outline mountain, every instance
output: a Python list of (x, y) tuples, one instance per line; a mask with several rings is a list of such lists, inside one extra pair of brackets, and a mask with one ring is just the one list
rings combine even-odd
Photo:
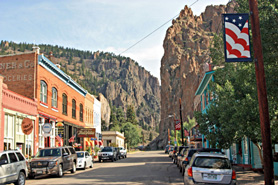
[(230, 13), (234, 11), (235, 4), (233, 1), (227, 6), (222, 5), (218, 6), (207, 6), (204, 12), (199, 16), (194, 16), (192, 10), (186, 6), (180, 13), (176, 19), (172, 21), (172, 26), (168, 28), (164, 41), (164, 55), (161, 61), (161, 98), (161, 112), (160, 135), (150, 145), (151, 148), (160, 148), (166, 145), (168, 140), (168, 128), (172, 130), (174, 129), (173, 118), (169, 118), (169, 115), (175, 115), (176, 119), (180, 119), (180, 111), (179, 100), (181, 97), (182, 114), (183, 122), (187, 121), (187, 116), (193, 117), (194, 109), (194, 103), (195, 93), (209, 63), (211, 63), (211, 59), (209, 55), (209, 51), (214, 34), (222, 32), (222, 28), (221, 13)]
[[(100, 92), (107, 99), (109, 106), (121, 107), (124, 112), (126, 111), (128, 105), (132, 105), (136, 113), (139, 125), (156, 129), (160, 121), (160, 87), (158, 79), (152, 75), (132, 59), (111, 53), (96, 51), (98, 52), (83, 51), (71, 48), (67, 48), (56, 46), (40, 44), (40, 52), (50, 59), (54, 64), (60, 64), (62, 70), (69, 75), (83, 87), (98, 97)], [(31, 51), (33, 44), (21, 43), (18, 44), (13, 42), (1, 41), (0, 51), (0, 55)], [(103, 120), (107, 128), (109, 125), (109, 112)]]

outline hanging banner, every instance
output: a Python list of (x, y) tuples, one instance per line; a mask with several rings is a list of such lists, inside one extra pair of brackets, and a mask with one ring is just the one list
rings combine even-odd
[(249, 15), (247, 14), (223, 14), (223, 18), (224, 44), (225, 61), (228, 62), (241, 62), (252, 61), (250, 49), (250, 45), (249, 24)]
[(22, 132), (26, 135), (28, 135), (32, 133), (33, 129), (33, 125), (32, 120), (28, 118), (24, 118), (22, 121), (21, 126)]
[(181, 130), (181, 125), (180, 120), (174, 120), (175, 122), (175, 130)]

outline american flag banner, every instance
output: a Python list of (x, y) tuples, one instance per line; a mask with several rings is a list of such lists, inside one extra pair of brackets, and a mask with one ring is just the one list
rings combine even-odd
[(69, 140), (68, 138), (69, 143), (72, 142), (74, 142), (74, 139), (76, 135), (77, 134), (73, 135)]
[(250, 49), (250, 45), (249, 26), (249, 15), (247, 14), (223, 14), (224, 39), (225, 57), (225, 61), (228, 62), (237, 62), (252, 61)]
[(181, 130), (181, 124), (180, 120), (175, 120), (175, 130)]

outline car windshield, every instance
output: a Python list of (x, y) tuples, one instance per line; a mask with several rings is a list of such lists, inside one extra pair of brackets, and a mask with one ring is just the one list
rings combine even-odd
[(55, 156), (61, 156), (61, 152), (59, 148), (54, 148), (56, 149), (43, 149), (39, 151), (36, 155), (36, 157), (40, 157)]
[(231, 165), (228, 159), (224, 158), (208, 157), (197, 157), (194, 162), (193, 166), (196, 167), (205, 168), (222, 169), (231, 169)]
[(112, 152), (112, 148), (104, 148), (100, 151), (103, 152)]
[(77, 157), (80, 158), (84, 158), (84, 152), (77, 152)]

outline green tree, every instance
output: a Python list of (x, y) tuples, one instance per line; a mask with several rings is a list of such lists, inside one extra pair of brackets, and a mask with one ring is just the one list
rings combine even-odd
[(141, 135), (139, 135), (140, 131), (139, 130), (136, 126), (129, 122), (128, 122), (124, 124), (122, 128), (122, 132), (124, 132), (125, 140), (128, 145), (130, 151), (130, 147), (133, 147), (137, 145), (140, 141)]
[(153, 136), (152, 132), (150, 132), (149, 137), (149, 141), (152, 141), (153, 140)]
[(127, 118), (127, 122), (129, 122), (135, 125), (137, 125), (137, 123), (135, 111), (133, 106), (132, 105), (128, 105), (127, 110), (126, 116)]
[(119, 124), (122, 125), (125, 121), (125, 114), (122, 108), (120, 107), (119, 106), (116, 110), (116, 118)]
[[(257, 91), (255, 72), (254, 69), (255, 67), (253, 63), (241, 63), (233, 64), (223, 63), (223, 54), (220, 53), (224, 50), (219, 46), (223, 46), (223, 42), (220, 36), (215, 36), (213, 45), (215, 49), (211, 49), (211, 56), (214, 64), (218, 65), (222, 64), (223, 68), (215, 70), (215, 83), (211, 83), (212, 91), (215, 92), (215, 101), (210, 106), (207, 112), (207, 114), (195, 113), (197, 121), (200, 126), (200, 130), (214, 146), (218, 146), (222, 148), (227, 148), (233, 143), (240, 141), (244, 137), (248, 137), (258, 148), (261, 152), (261, 138)], [(271, 128), (271, 135), (273, 144), (277, 143), (278, 137), (278, 123), (277, 119), (278, 113), (278, 97), (277, 99), (278, 85), (277, 51), (278, 45), (278, 32), (275, 28), (275, 25), (278, 25), (278, 4), (274, 1), (267, 1), (259, 0), (260, 22), (263, 48), (265, 71), (269, 105), (269, 109)], [(236, 1), (239, 5), (237, 11), (240, 13), (249, 12), (248, 1), (241, 0)]]

